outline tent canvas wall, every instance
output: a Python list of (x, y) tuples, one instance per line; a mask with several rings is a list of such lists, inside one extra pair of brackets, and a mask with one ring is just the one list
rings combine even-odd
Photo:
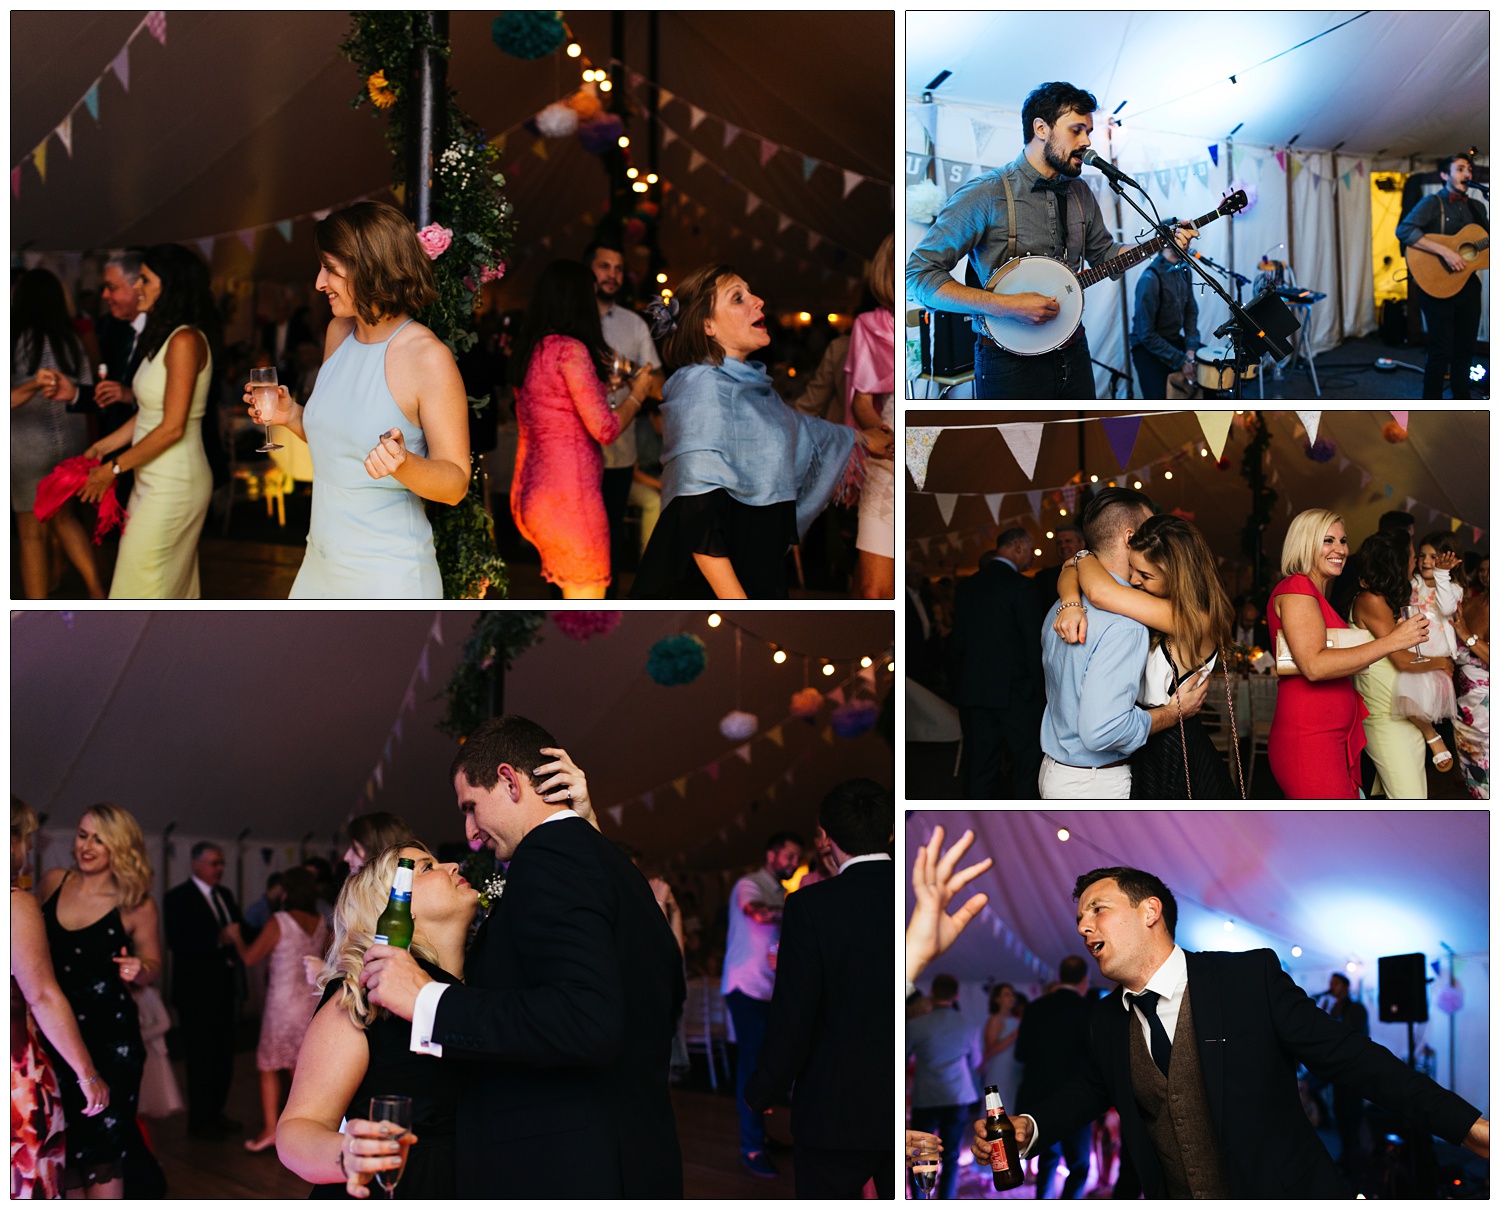
[[(905, 146), (909, 156), (936, 156), (937, 178), (947, 192), (973, 174), (1006, 164), (1022, 151), (1020, 112), (1026, 94), (1043, 81), (1065, 79), (1096, 94), (1094, 144), (1149, 189), (1161, 215), (1185, 220), (1209, 213), (1229, 191), (1244, 186), (1254, 202), (1241, 216), (1206, 227), (1197, 250), (1251, 278), (1262, 255), (1291, 264), (1299, 285), (1330, 295), (1311, 309), (1307, 336), (1318, 353), (1375, 328), (1368, 173), (1378, 170), (1431, 170), (1433, 157), (1488, 142), (1488, 12), (1349, 12), (1284, 10), (1197, 13), (1188, 28), (1174, 11), (1089, 13), (1086, 36), (1060, 35), (1056, 13), (912, 13), (907, 24)], [(1104, 282), (1087, 292), (1085, 315), (1093, 357), (1122, 370), (1130, 357), (1117, 284)], [(1143, 223), (1127, 206), (1117, 227), (1115, 200), (1100, 174), (1088, 169), (1083, 174), (1120, 242), (1137, 243)], [(1198, 333), (1207, 342), (1228, 311), (1216, 295), (1202, 295)], [(1141, 266), (1123, 279), (1131, 311)], [(923, 104), (924, 88), (944, 70), (952, 73)], [(921, 238), (923, 226), (906, 223), (907, 247)], [(1108, 389), (1108, 373), (1095, 369), (1100, 394)], [(1343, 290), (1343, 327), (1339, 329), (1336, 295)], [(1123, 127), (1106, 128), (1118, 108)]]

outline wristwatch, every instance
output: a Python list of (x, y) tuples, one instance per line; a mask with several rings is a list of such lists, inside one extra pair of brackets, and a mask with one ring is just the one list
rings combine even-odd
[(109, 459), (112, 469), (112, 474), (117, 477), (122, 473), (122, 469), (119, 464), (119, 454), (112, 454)]
[(1472, 634), (1464, 640), (1466, 647), (1473, 648), (1479, 640), (1477, 634)]

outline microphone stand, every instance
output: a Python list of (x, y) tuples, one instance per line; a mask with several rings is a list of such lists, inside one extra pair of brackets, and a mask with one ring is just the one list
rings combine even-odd
[(1230, 319), (1213, 332), (1216, 337), (1230, 335), (1235, 373), (1232, 398), (1242, 399), (1244, 371), (1249, 359), (1248, 341), (1253, 337), (1263, 337), (1264, 333), (1236, 298), (1232, 298), (1194, 257), (1176, 248), (1173, 230), (1164, 223), (1158, 223), (1133, 199), (1126, 195), (1123, 185), (1112, 176), (1105, 174), (1111, 188), (1145, 220), (1146, 224), (1178, 252), (1179, 257), (1223, 300), (1230, 312)]

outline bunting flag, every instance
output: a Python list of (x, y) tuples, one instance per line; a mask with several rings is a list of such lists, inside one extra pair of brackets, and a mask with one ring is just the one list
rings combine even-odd
[(1450, 531), (1456, 533), (1463, 523), (1456, 517), (1452, 519)]
[(672, 785), (680, 797), (686, 799), (688, 776), (683, 776), (673, 780)]
[(99, 117), (99, 85), (97, 81), (85, 92), (83, 100), (93, 119), (97, 122)]
[(660, 139), (660, 146), (663, 151), (678, 139), (678, 135), (671, 128), (659, 123), (661, 132)]
[(1403, 430), (1409, 430), (1408, 420), (1409, 418), (1409, 411), (1401, 410), (1392, 410), (1390, 413)]
[(1360, 472), (1361, 476), (1361, 491), (1370, 484), (1372, 477), (1370, 472), (1361, 468)]
[(1110, 445), (1122, 473), (1127, 469), (1142, 421), (1142, 417), (1105, 418), (1103, 426)]
[(282, 236), (286, 242), (291, 243), (293, 239), (293, 220), (282, 220), (275, 224), (276, 229)]
[(1321, 183), (1321, 175), (1316, 169), (1312, 170), (1313, 187), (1315, 191), (1318, 189)]
[(942, 429), (937, 427), (906, 425), (905, 432), (906, 465), (918, 490), (922, 490), (926, 480), (928, 465), (935, 442)]
[(653, 789), (640, 795), (640, 800), (646, 807), (648, 811), (654, 810), (654, 801), (655, 795)]
[(847, 199), (856, 187), (867, 179), (864, 175), (845, 169), (843, 173), (843, 198)]
[(721, 767), (719, 761), (714, 761), (706, 765), (704, 770), (713, 781), (718, 781)]
[(826, 695), (828, 699), (839, 705), (845, 704), (845, 693), (843, 687), (833, 689), (830, 693)]
[(913, 114), (931, 142), (935, 142), (935, 131), (937, 116), (937, 107), (929, 102), (909, 107), (908, 112)]
[(985, 500), (991, 514), (993, 520), (998, 526), (999, 520), (999, 507), (1003, 497), (1003, 493), (990, 493), (985, 495)]
[(73, 153), (72, 144), (73, 125), (71, 112), (56, 128), (55, 132), (65, 148), (70, 159)]
[(1217, 460), (1221, 459), (1223, 450), (1234, 416), (1233, 412), (1197, 411), (1196, 415), (1213, 456)]
[(44, 184), (46, 179), (47, 155), (47, 140), (46, 139), (32, 152), (32, 159), (38, 173)]
[(747, 192), (745, 214), (748, 218), (760, 205), (762, 200), (757, 194)]
[(1219, 162), (1218, 147), (1217, 143), (1208, 146), (1208, 152), (1214, 166), (1217, 167)]
[(803, 155), (802, 174), (804, 183), (809, 182), (812, 176), (821, 162), (814, 157)]
[(778, 724), (765, 732), (765, 736), (779, 748), (784, 746), (784, 737), (782, 725)]
[(194, 241), (194, 245), (198, 250), (203, 260), (211, 266), (215, 242), (214, 237), (209, 236)]
[(1161, 170), (1155, 170), (1154, 175), (1158, 186), (1162, 191), (1164, 195), (1170, 195), (1171, 175), (1170, 170), (1163, 169)]
[(613, 820), (617, 827), (623, 823), (624, 807), (622, 804), (606, 808), (606, 812)]
[(1411, 514), (1417, 502), (1415, 498), (1408, 496), (1403, 510)]
[(531, 149), (533, 154), (543, 161), (548, 160), (548, 153), (545, 140), (539, 139), (533, 142)]
[(1039, 519), (1040, 515), (1041, 501), (1043, 493), (1041, 489), (1027, 491), (1026, 495), (1031, 515)]
[(977, 118), (970, 118), (973, 133), (976, 159), (982, 158), (996, 129), (995, 125)]
[(741, 133), (741, 127), (732, 123), (724, 122), (723, 147), (727, 150)]
[(735, 755), (748, 764), (752, 763), (751, 745), (747, 743), (735, 749)]
[(1287, 165), (1286, 152), (1282, 150), (1275, 151), (1275, 158), (1278, 164), (1284, 173), (1287, 169)]
[(1203, 161), (1198, 161), (1193, 164), (1193, 170), (1201, 184), (1207, 184), (1209, 175), (1209, 165)]
[(21, 170), (18, 166), (11, 170), (11, 185), (14, 199), (19, 197), (21, 178)]
[(119, 80), (124, 90), (129, 92), (129, 42), (121, 49), (111, 62), (109, 66)]
[(809, 230), (807, 240), (807, 248), (808, 252), (814, 252), (822, 238), (819, 233)]
[(1346, 171), (1341, 174), (1340, 178), (1346, 190), (1352, 188), (1352, 172)]
[(706, 157), (697, 151), (693, 149), (690, 154), (688, 170), (690, 174), (695, 172), (707, 163)]
[(690, 115), (690, 130), (696, 130), (699, 125), (704, 121), (707, 116), (706, 111), (695, 105), (689, 105)]
[(167, 15), (165, 11), (159, 10), (148, 11), (145, 21), (148, 30), (162, 46), (166, 45), (166, 31)]
[(760, 150), (759, 161), (762, 168), (766, 167), (780, 149), (779, 144), (769, 139), (762, 137), (760, 141)]
[(1307, 430), (1309, 446), (1315, 445), (1320, 421), (1321, 411), (1315, 410), (1303, 411), (1299, 410), (1295, 413)]
[(658, 86), (657, 90), (659, 101), (659, 107), (664, 107), (676, 99), (676, 94), (663, 87)]
[(1038, 456), (1043, 423), (1038, 422), (1003, 424), (996, 426), (1005, 440), (1008, 447), (1029, 481), (1032, 478)]
[(834, 733), (830, 724), (821, 733), (821, 737), (825, 744), (833, 747), (834, 739)]
[(1295, 181), (1299, 172), (1306, 166), (1300, 158), (1293, 156), (1290, 160), (1290, 165), (1288, 170), (1290, 178)]

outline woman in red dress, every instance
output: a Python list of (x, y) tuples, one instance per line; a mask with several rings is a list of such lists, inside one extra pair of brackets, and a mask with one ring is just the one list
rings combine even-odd
[(1397, 650), (1416, 646), (1426, 637), (1428, 624), (1424, 617), (1403, 620), (1389, 635), (1352, 647), (1332, 647), (1327, 631), (1349, 628), (1325, 599), (1326, 588), (1341, 573), (1348, 556), (1348, 543), (1341, 517), (1331, 511), (1313, 509), (1294, 517), (1283, 545), (1281, 568), (1284, 578), (1271, 593), (1268, 614), (1272, 644), (1283, 633), (1299, 673), (1281, 679), (1268, 747), (1271, 770), (1287, 799), (1358, 799), (1361, 795), (1359, 755), (1366, 743), (1361, 721), (1368, 713), (1352, 681), (1353, 675)]

